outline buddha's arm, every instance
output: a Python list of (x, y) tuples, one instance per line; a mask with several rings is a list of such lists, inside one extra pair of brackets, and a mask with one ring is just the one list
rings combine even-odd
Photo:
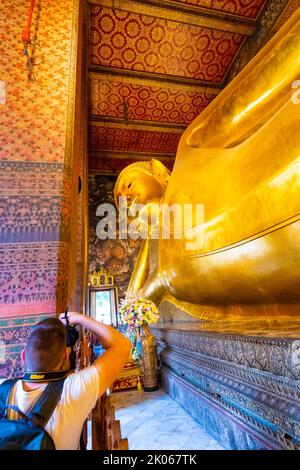
[(148, 239), (143, 241), (142, 245), (140, 249), (130, 281), (128, 288), (128, 292), (134, 292), (141, 291), (142, 295), (158, 303), (158, 305), (166, 291), (160, 275), (157, 268), (158, 268), (157, 263), (152, 260), (152, 264), (150, 267), (150, 246), (151, 240)]
[[(299, 9), (286, 24), (212, 103), (189, 127), (185, 132), (181, 140), (181, 145), (199, 148), (209, 148), (214, 147), (227, 148), (243, 141), (267, 120), (286, 101), (291, 98), (293, 92), (292, 84), (299, 76), (300, 57), (299, 53), (300, 39), (300, 9)], [(177, 158), (184, 158), (184, 152), (178, 152)]]
[(128, 292), (136, 292), (142, 288), (144, 284), (148, 274), (149, 270), (149, 239), (145, 239), (142, 244), (138, 256), (136, 260), (135, 265), (129, 284), (128, 288)]

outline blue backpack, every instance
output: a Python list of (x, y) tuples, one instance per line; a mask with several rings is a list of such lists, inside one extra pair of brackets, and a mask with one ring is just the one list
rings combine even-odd
[[(3, 382), (0, 386), (0, 450), (55, 450), (55, 445), (50, 435), (44, 429), (54, 410), (60, 399), (65, 379), (49, 382), (41, 396), (31, 410), (26, 415), (17, 407), (8, 404), (10, 393), (12, 388), (19, 379), (14, 379)], [(18, 413), (22, 419), (14, 420), (7, 419), (7, 413), (10, 408)]]

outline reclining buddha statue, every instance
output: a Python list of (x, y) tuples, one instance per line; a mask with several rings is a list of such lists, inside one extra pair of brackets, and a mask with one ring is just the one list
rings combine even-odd
[[(190, 124), (181, 137), (172, 174), (157, 160), (135, 163), (125, 168), (119, 175), (115, 189), (115, 197), (126, 196), (132, 214), (135, 204), (144, 204), (147, 210), (152, 207), (159, 212), (159, 237), (153, 237), (149, 227), (148, 238), (143, 241), (129, 287), (130, 291), (140, 291), (159, 305), (167, 300), (191, 315), (203, 319), (227, 319), (240, 321), (246, 318), (262, 318), (272, 321), (291, 318), (300, 319), (300, 8), (274, 37), (194, 121)], [(185, 232), (182, 237), (175, 237), (176, 230), (174, 218), (170, 217), (170, 237), (163, 237), (161, 227), (164, 223), (164, 212), (156, 208), (174, 206), (182, 207), (186, 205), (203, 207), (203, 216), (200, 223), (192, 210), (184, 219)], [(201, 243), (188, 243), (198, 233)]]

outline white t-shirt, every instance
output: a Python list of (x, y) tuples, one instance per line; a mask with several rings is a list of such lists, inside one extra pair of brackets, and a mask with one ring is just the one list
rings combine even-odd
[[(49, 433), (53, 440), (57, 450), (77, 450), (83, 425), (88, 415), (95, 406), (99, 396), (99, 375), (96, 367), (91, 366), (68, 376), (65, 380), (62, 393), (61, 398), (47, 424), (44, 429)], [(24, 391), (22, 380), (18, 380), (14, 386), (10, 395), (9, 404), (17, 406), (25, 414), (38, 399), (48, 384), (41, 384), (41, 386), (31, 391)], [(18, 419), (19, 415), (11, 410), (8, 412), (8, 419)], [(5, 380), (0, 380), (0, 384), (4, 381)]]

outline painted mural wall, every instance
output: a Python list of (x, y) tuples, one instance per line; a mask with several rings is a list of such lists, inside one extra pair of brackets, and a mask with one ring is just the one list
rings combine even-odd
[(118, 288), (119, 298), (123, 298), (126, 292), (134, 265), (140, 246), (140, 240), (118, 240), (118, 228), (117, 226), (116, 239), (99, 240), (96, 233), (96, 227), (101, 218), (96, 216), (97, 207), (101, 204), (106, 203), (114, 204), (114, 188), (116, 180), (116, 176), (104, 176), (91, 174), (89, 178), (89, 222), (90, 226), (89, 231), (89, 272), (91, 275), (94, 271), (98, 271), (102, 268), (106, 270), (115, 277), (115, 284)]
[(70, 259), (70, 248), (75, 239), (70, 228), (76, 206), (78, 170), (73, 166), (73, 119), (75, 86), (77, 30), (79, 0), (39, 0), (35, 2), (31, 38), (34, 46), (27, 48), (33, 64), (32, 80), (28, 80), (26, 58), (22, 53), (22, 29), (26, 25), (29, 3), (22, 0), (1, 0), (0, 5), (0, 41), (1, 73), (0, 80), (4, 82), (6, 94), (0, 108), (0, 330), (0, 376), (18, 375), (21, 371), (20, 352), (25, 344), (31, 327), (43, 317), (54, 314), (64, 307), (69, 296), (68, 291), (69, 274), (76, 270)]

